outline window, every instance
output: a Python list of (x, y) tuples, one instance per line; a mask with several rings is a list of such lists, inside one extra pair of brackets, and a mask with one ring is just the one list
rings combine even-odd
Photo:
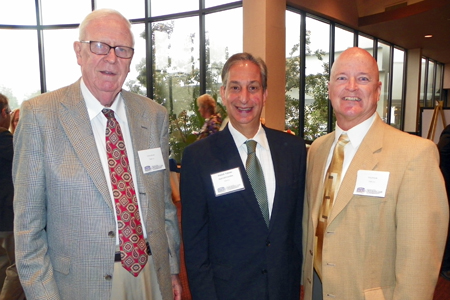
[(405, 51), (401, 49), (394, 48), (393, 58), (392, 79), (392, 88), (390, 110), (390, 124), (395, 127), (399, 129), (403, 128), (403, 120), (404, 112), (403, 114), (404, 102), (404, 91), (403, 87), (405, 68)]
[(377, 60), (379, 71), (379, 80), (382, 82), (380, 99), (378, 103), (377, 111), (379, 115), (386, 124), (389, 120), (388, 117), (390, 109), (389, 104), (390, 91), (390, 87), (391, 65), (391, 49), (390, 45), (382, 42), (378, 42), (377, 53)]
[(292, 130), (311, 142), (320, 136), (332, 131), (335, 123), (335, 118), (328, 97), (328, 89), (327, 84), (329, 79), (330, 67), (335, 59), (348, 48), (356, 45), (366, 50), (376, 58), (379, 69), (382, 89), (377, 111), (382, 119), (387, 123), (399, 129), (403, 127), (405, 92), (404, 80), (405, 68), (405, 51), (397, 46), (380, 41), (374, 38), (347, 28), (341, 25), (300, 11), (289, 7), (286, 16), (286, 128)]
[(14, 41), (13, 46), (2, 47), (0, 51), (0, 63), (2, 70), (0, 77), (0, 91), (9, 97), (12, 109), (18, 107), (23, 101), (43, 92), (51, 91), (75, 82), (81, 75), (73, 48), (73, 42), (78, 40), (78, 23), (94, 8), (111, 8), (119, 11), (131, 21), (135, 42), (135, 52), (131, 65), (131, 69), (125, 82), (123, 88), (149, 97), (166, 106), (171, 117), (170, 142), (173, 157), (179, 161), (184, 147), (192, 141), (192, 132), (200, 129), (203, 121), (197, 111), (195, 100), (200, 95), (207, 92), (213, 95), (220, 103), (219, 90), (221, 82), (220, 75), (222, 67), (228, 57), (237, 52), (242, 52), (243, 40), (242, 1), (220, 0), (131, 0), (127, 1), (115, 0), (80, 0), (76, 1), (42, 0), (17, 0), (0, 4), (0, 38), (4, 41)]
[[(426, 57), (422, 57), (422, 61), (420, 81), (420, 98), (419, 102), (421, 107), (432, 108), (436, 105), (436, 101), (442, 101), (443, 96), (442, 92), (443, 80), (442, 76), (444, 67), (443, 64), (434, 61)], [(448, 104), (445, 105), (448, 107)]]

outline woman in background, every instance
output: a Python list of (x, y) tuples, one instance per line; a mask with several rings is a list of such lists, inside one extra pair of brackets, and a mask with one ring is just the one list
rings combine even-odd
[(198, 135), (197, 140), (203, 139), (204, 138), (219, 131), (222, 123), (222, 119), (219, 113), (215, 112), (216, 107), (216, 103), (213, 97), (208, 94), (203, 94), (197, 98), (197, 104), (199, 108), (200, 113), (205, 120), (205, 122)]
[(9, 130), (13, 135), (14, 133), (16, 128), (19, 120), (20, 113), (20, 109), (18, 108), (11, 112), (11, 117)]

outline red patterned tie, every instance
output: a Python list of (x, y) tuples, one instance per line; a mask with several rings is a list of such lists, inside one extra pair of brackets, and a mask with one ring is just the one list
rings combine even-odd
[(121, 258), (121, 262), (123, 267), (136, 277), (144, 267), (148, 259), (147, 248), (143, 233), (137, 200), (126, 150), (120, 126), (114, 116), (114, 111), (109, 109), (103, 109), (102, 112), (108, 120), (106, 130), (106, 146), (111, 182), (115, 203), (119, 234)]

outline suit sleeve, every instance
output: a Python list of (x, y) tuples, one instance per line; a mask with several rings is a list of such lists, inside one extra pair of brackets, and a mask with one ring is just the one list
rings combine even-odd
[(447, 193), (450, 192), (450, 125), (445, 128), (440, 137), (439, 144), (438, 142), (438, 147), (440, 155), (440, 168), (444, 177), (444, 181), (445, 179)]
[(44, 153), (42, 141), (44, 137), (40, 134), (39, 118), (35, 115), (29, 102), (23, 102), (21, 110), (21, 120), (14, 135), (14, 147), (15, 155), (13, 161), (13, 179), (15, 187), (14, 206), (15, 217), (14, 224), (16, 264), (22, 285), (28, 299), (60, 299), (53, 273), (53, 269), (47, 252), (48, 250), (47, 237), (45, 229), (47, 220), (46, 215), (46, 209), (47, 203), (46, 199), (45, 178)]
[(306, 237), (304, 237), (304, 227), (303, 217), (309, 212), (305, 212), (304, 209), (308, 210), (308, 207), (306, 203), (305, 191), (306, 171), (306, 148), (304, 143), (302, 142), (300, 148), (295, 150), (300, 151), (300, 165), (299, 172), (297, 175), (299, 188), (296, 210), (295, 238), (295, 242), (297, 247), (298, 253), (301, 259), (301, 266), (303, 266), (304, 258), (303, 251), (303, 247), (306, 242)]
[(0, 129), (0, 141), (1, 139), (0, 146), (0, 159), (11, 162), (13, 158), (13, 138), (12, 134), (8, 131), (3, 131), (3, 133)]
[(432, 299), (438, 276), (448, 229), (449, 211), (445, 187), (439, 167), (439, 158), (437, 149), (434, 143), (427, 142), (425, 147), (416, 147), (415, 154), (410, 161), (406, 169), (398, 192), (396, 217), (397, 231), (396, 237), (397, 243), (395, 268), (396, 274), (396, 284), (393, 300)]
[(217, 297), (213, 280), (213, 273), (208, 252), (208, 231), (209, 225), (207, 200), (202, 177), (202, 172), (199, 168), (199, 162), (205, 160), (197, 157), (196, 148), (188, 147), (183, 154), (180, 183), (182, 206), (182, 225), (185, 259), (190, 289), (193, 300), (216, 300)]

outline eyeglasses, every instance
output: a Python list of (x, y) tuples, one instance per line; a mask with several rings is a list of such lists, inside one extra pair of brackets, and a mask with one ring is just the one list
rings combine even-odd
[(113, 48), (116, 56), (122, 58), (127, 59), (132, 58), (132, 57), (134, 53), (134, 48), (123, 46), (111, 46), (105, 43), (97, 41), (79, 41), (82, 43), (89, 43), (90, 45), (90, 51), (95, 54), (100, 55), (107, 55), (110, 51), (111, 48)]

